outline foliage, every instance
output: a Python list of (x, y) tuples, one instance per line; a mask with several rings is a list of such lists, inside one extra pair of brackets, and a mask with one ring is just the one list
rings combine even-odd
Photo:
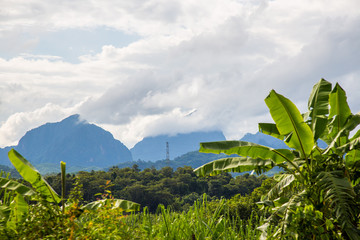
[[(77, 179), (79, 183), (83, 186), (83, 199), (82, 203), (87, 202), (96, 201), (99, 196), (94, 195), (102, 191), (101, 185), (106, 185), (106, 181), (111, 180), (112, 185), (108, 188), (112, 193), (115, 198), (127, 199), (131, 201), (139, 203), (143, 207), (147, 206), (151, 213), (155, 212), (159, 204), (163, 204), (165, 207), (170, 206), (177, 211), (187, 210), (191, 205), (205, 193), (207, 194), (209, 200), (223, 197), (228, 199), (237, 194), (245, 195), (251, 193), (255, 188), (260, 186), (262, 181), (267, 177), (263, 176), (258, 177), (254, 175), (245, 174), (240, 176), (234, 177), (226, 173), (211, 177), (204, 178), (200, 178), (196, 176), (191, 167), (183, 167), (179, 168), (175, 171), (169, 167), (165, 167), (159, 170), (153, 169), (145, 169), (141, 172), (135, 164), (132, 168), (121, 168), (114, 167), (106, 171), (79, 172), (78, 174), (66, 174), (66, 195), (68, 195), (72, 188), (71, 184)], [(45, 178), (56, 191), (60, 191), (61, 187), (60, 174), (58, 175), (48, 175)]]
[[(259, 194), (271, 185), (271, 178), (264, 181), (265, 177), (257, 177), (247, 174), (233, 178), (227, 174), (214, 177), (209, 177), (208, 182), (215, 193), (217, 190), (241, 193), (229, 200), (223, 199), (217, 200), (206, 195), (202, 195), (195, 192), (182, 196), (176, 197), (178, 202), (186, 202), (186, 211), (175, 211), (175, 203), (166, 207), (160, 204), (153, 214), (146, 206), (141, 213), (125, 215), (122, 208), (131, 208), (128, 201), (124, 207), (122, 202), (115, 199), (113, 189), (117, 188), (115, 183), (118, 177), (123, 180), (121, 172), (128, 176), (143, 178), (150, 172), (155, 174), (150, 178), (144, 178), (143, 182), (153, 183), (151, 179), (156, 179), (160, 182), (174, 178), (189, 184), (187, 188), (183, 187), (174, 190), (186, 193), (188, 188), (196, 187), (197, 180), (205, 180), (195, 176), (191, 168), (180, 168), (174, 172), (170, 167), (157, 171), (151, 169), (141, 172), (135, 166), (133, 170), (113, 168), (117, 171), (88, 173), (91, 177), (104, 179), (111, 178), (98, 186), (100, 190), (95, 197), (101, 198), (89, 204), (84, 204), (84, 187), (80, 177), (84, 177), (83, 173), (74, 176), (63, 171), (66, 181), (73, 180), (73, 187), (67, 188), (64, 214), (52, 202), (39, 200), (34, 203), (28, 203), (28, 212), (15, 228), (4, 227), (0, 233), (1, 239), (195, 239), (258, 239), (261, 233), (256, 231), (256, 227), (263, 222), (261, 214), (255, 202), (259, 200)], [(30, 199), (31, 195), (39, 196), (35, 190), (18, 182), (9, 179), (1, 183), (1, 187), (11, 182), (6, 188), (1, 188), (11, 193), (24, 192), (25, 199)], [(55, 183), (57, 178), (61, 182), (61, 174), (48, 176), (44, 179), (50, 179)], [(262, 182), (262, 186), (254, 191), (252, 190)], [(217, 188), (223, 184), (227, 188)], [(240, 198), (242, 199), (241, 204), (236, 200)], [(138, 210), (138, 205), (133, 205)], [(26, 190), (31, 193), (25, 194)]]
[[(5, 238), (12, 238), (17, 235), (19, 236), (23, 235), (31, 239), (39, 239), (45, 237), (49, 237), (58, 239), (63, 237), (68, 233), (66, 226), (73, 222), (74, 218), (80, 215), (83, 209), (98, 209), (111, 206), (111, 209), (117, 209), (117, 211), (136, 211), (140, 209), (140, 205), (129, 201), (114, 198), (105, 194), (102, 201), (93, 202), (83, 206), (79, 206), (79, 199), (74, 200), (70, 200), (68, 205), (64, 204), (65, 192), (63, 190), (61, 199), (48, 183), (34, 167), (24, 158), (13, 149), (9, 151), (9, 159), (26, 182), (32, 186), (32, 188), (13, 180), (9, 179), (9, 174), (5, 178), (0, 177), (1, 198), (0, 215), (0, 237)], [(62, 178), (62, 189), (65, 190), (65, 163), (61, 162)], [(62, 199), (62, 210), (60, 210), (59, 204)], [(80, 196), (76, 191), (72, 196)], [(35, 200), (37, 204), (28, 204)], [(70, 226), (70, 232), (74, 231)], [(59, 231), (60, 228), (65, 231)]]
[(1, 171), (3, 172), (10, 173), (11, 177), (14, 178), (21, 178), (20, 174), (17, 172), (15, 168), (10, 167), (3, 165), (0, 164), (0, 173)]
[(140, 160), (132, 161), (121, 163), (116, 166), (119, 168), (123, 168), (130, 167), (130, 168), (135, 164), (137, 165), (140, 170), (145, 170), (147, 168), (154, 168), (158, 170), (159, 170), (165, 167), (170, 167), (174, 169), (185, 166), (189, 166), (193, 168), (195, 168), (214, 160), (218, 158), (219, 157), (215, 154), (200, 153), (197, 151), (191, 151), (193, 152), (189, 152), (177, 157), (172, 160), (168, 160), (146, 161)]
[[(359, 203), (356, 199), (354, 188), (359, 182), (360, 150), (360, 129), (351, 137), (350, 133), (360, 122), (360, 114), (352, 114), (347, 103), (345, 91), (337, 83), (333, 89), (330, 83), (322, 78), (313, 88), (308, 104), (308, 112), (302, 115), (294, 104), (288, 99), (272, 90), (265, 100), (275, 124), (269, 123), (259, 123), (259, 131), (282, 140), (292, 149), (275, 149), (248, 142), (238, 141), (229, 141), (205, 143), (201, 143), (200, 152), (214, 153), (237, 154), (241, 157), (230, 157), (217, 160), (195, 169), (197, 175), (217, 174), (224, 171), (245, 171), (252, 170), (258, 173), (264, 172), (276, 166), (284, 169), (284, 173), (279, 175), (275, 178), (277, 183), (265, 194), (260, 203), (271, 211), (271, 215), (263, 226), (259, 227), (265, 238), (268, 226), (276, 224), (278, 229), (268, 238), (315, 239), (336, 239), (340, 238), (359, 239)], [(324, 150), (318, 146), (318, 139), (327, 142), (327, 146)]]
[[(261, 233), (255, 229), (263, 221), (255, 202), (259, 200), (259, 196), (272, 184), (272, 179), (265, 180), (262, 185), (250, 194), (245, 196), (238, 195), (229, 200), (223, 199), (208, 202), (206, 195), (201, 196), (193, 202), (187, 211), (178, 212), (173, 210), (170, 206), (159, 205), (156, 213), (150, 213), (146, 206), (141, 213), (133, 214), (124, 214), (121, 208), (115, 207), (111, 201), (101, 207), (92, 210), (82, 207), (78, 204), (82, 198), (82, 187), (77, 178), (71, 191), (67, 203), (65, 214), (53, 214), (53, 208), (43, 203), (29, 204), (29, 213), (24, 221), (16, 227), (16, 231), (11, 232), (6, 228), (6, 235), (1, 235), (1, 239), (258, 239)], [(113, 184), (108, 180), (102, 187), (103, 192), (97, 195), (102, 198), (100, 201), (113, 199), (111, 188)], [(237, 201), (240, 197), (242, 200), (240, 205)], [(235, 215), (233, 209), (238, 209)], [(253, 178), (247, 174), (246, 178)], [(244, 209), (250, 210), (244, 213)]]
[[(245, 220), (238, 218), (234, 219), (229, 217), (230, 211), (228, 203), (225, 199), (220, 200), (217, 204), (211, 204), (207, 200), (206, 196), (203, 196), (190, 207), (188, 211), (178, 212), (170, 208), (160, 204), (156, 212), (151, 214), (146, 206), (141, 213), (135, 214), (125, 215), (120, 211), (109, 206), (92, 211), (85, 210), (80, 217), (76, 218), (72, 221), (68, 218), (64, 227), (58, 231), (65, 232), (68, 239), (176, 239), (253, 239), (258, 239), (261, 233), (255, 229), (263, 220), (256, 215), (251, 215), (249, 219)], [(239, 228), (239, 224), (244, 227)]]

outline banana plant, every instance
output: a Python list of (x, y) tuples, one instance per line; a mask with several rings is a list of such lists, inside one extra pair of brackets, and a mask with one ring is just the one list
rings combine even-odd
[[(61, 197), (57, 194), (31, 163), (22, 156), (16, 151), (16, 150), (12, 149), (8, 152), (8, 157), (23, 179), (31, 184), (32, 188), (8, 178), (0, 177), (0, 188), (3, 192), (2, 196), (3, 196), (0, 207), (0, 228), (9, 227), (7, 228), (15, 229), (17, 224), (24, 220), (28, 213), (29, 201), (35, 201), (44, 203), (47, 206), (53, 208), (52, 212), (56, 215), (64, 214), (66, 206), (64, 202), (65, 194), (65, 172), (66, 164), (61, 162), (62, 183), (63, 189)], [(124, 211), (140, 211), (140, 205), (130, 201), (118, 199), (106, 199), (108, 200), (103, 200), (92, 202), (80, 207), (82, 209), (95, 210), (110, 204), (114, 208), (120, 208)], [(60, 201), (62, 206), (62, 211), (59, 207)]]
[(27, 211), (27, 206), (24, 202), (24, 197), (27, 197), (32, 200), (35, 200), (37, 193), (32, 189), (14, 180), (11, 180), (9, 175), (4, 177), (1, 174), (0, 181), (0, 195), (2, 196), (1, 200), (0, 213), (0, 228), (4, 228), (8, 226), (14, 228), (17, 221), (22, 220), (25, 215), (24, 213)]
[[(332, 84), (322, 78), (313, 88), (308, 103), (308, 111), (302, 114), (290, 100), (273, 90), (266, 98), (265, 102), (275, 123), (259, 123), (259, 131), (284, 141), (290, 149), (276, 149), (252, 143), (241, 141), (229, 141), (201, 143), (199, 152), (212, 153), (236, 154), (240, 157), (231, 157), (219, 159), (204, 165), (194, 170), (197, 176), (214, 175), (224, 171), (242, 172), (252, 170), (260, 174), (276, 166), (280, 167), (285, 171), (274, 178), (278, 182), (262, 199), (260, 203), (265, 208), (270, 209), (271, 214), (266, 223), (258, 229), (264, 232), (262, 238), (280, 239), (284, 238), (305, 239), (337, 239), (341, 238), (360, 239), (360, 232), (357, 226), (359, 222), (359, 204), (355, 198), (354, 186), (359, 183), (360, 155), (360, 130), (351, 136), (352, 132), (360, 124), (360, 114), (352, 114), (348, 104), (345, 92), (337, 83), (333, 89)], [(271, 236), (266, 236), (267, 226), (272, 224), (277, 224), (277, 231)], [(325, 149), (320, 148), (317, 143), (320, 139), (328, 143)]]

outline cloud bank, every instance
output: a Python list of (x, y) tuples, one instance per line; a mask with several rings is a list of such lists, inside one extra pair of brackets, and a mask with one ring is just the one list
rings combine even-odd
[[(27, 130), (50, 121), (58, 121), (74, 113), (79, 113), (82, 117), (111, 131), (115, 137), (130, 147), (145, 136), (182, 133), (193, 131), (222, 130), (227, 138), (237, 139), (247, 132), (257, 132), (257, 123), (272, 121), (263, 100), (272, 88), (288, 97), (299, 106), (301, 111), (305, 111), (308, 97), (313, 85), (322, 77), (333, 83), (339, 82), (346, 91), (352, 112), (359, 112), (360, 70), (358, 64), (360, 60), (360, 23), (359, 2), (355, 0), (337, 1), (258, 1), (245, 0), (241, 1), (163, 1), (159, 0), (115, 1), (62, 1), (48, 3), (33, 1), (4, 1), (4, 8), (0, 13), (0, 39), (2, 43), (0, 50), (0, 145), (4, 146), (16, 143)], [(73, 41), (66, 41), (71, 33)], [(99, 36), (96, 41), (90, 36)], [(118, 33), (106, 35), (109, 31)]]

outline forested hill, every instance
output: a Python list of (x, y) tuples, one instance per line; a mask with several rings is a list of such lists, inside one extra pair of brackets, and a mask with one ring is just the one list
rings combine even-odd
[(159, 170), (160, 169), (164, 167), (170, 167), (174, 169), (176, 169), (179, 167), (189, 166), (193, 168), (196, 168), (211, 161), (215, 160), (225, 155), (212, 154), (210, 153), (201, 153), (197, 151), (192, 151), (175, 158), (175, 159), (169, 161), (165, 160), (159, 160), (154, 162), (150, 161), (144, 161), (140, 160), (136, 161), (122, 163), (117, 165), (116, 166), (120, 168), (128, 167), (132, 167), (135, 163), (137, 165), (139, 169), (143, 170), (147, 168), (154, 168)]

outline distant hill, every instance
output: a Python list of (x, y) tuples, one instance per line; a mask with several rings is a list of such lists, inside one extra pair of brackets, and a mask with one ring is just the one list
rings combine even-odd
[[(21, 177), (19, 173), (18, 173), (16, 169), (8, 166), (2, 165), (0, 165), (0, 177), (6, 177), (7, 174), (10, 173), (10, 177), (13, 178), (19, 178)], [(3, 174), (1, 173), (2, 171), (3, 173)]]
[(162, 160), (166, 159), (166, 142), (170, 143), (169, 144), (169, 150), (170, 160), (192, 151), (198, 151), (200, 142), (216, 141), (221, 141), (226, 140), (222, 132), (218, 131), (212, 131), (210, 132), (195, 132), (184, 134), (178, 134), (174, 136), (165, 135), (161, 135), (154, 137), (147, 137), (138, 143), (130, 150), (135, 161), (139, 160), (146, 161), (153, 161)]
[[(164, 159), (155, 161), (148, 161), (140, 160), (129, 162), (121, 163), (116, 166), (120, 168), (131, 167), (135, 164), (142, 170), (146, 168), (151, 168), (160, 169), (166, 166), (173, 168), (174, 170), (180, 167), (186, 166), (190, 166), (194, 169), (212, 161), (218, 159), (226, 157), (228, 155), (222, 154), (201, 153), (197, 151), (192, 151), (181, 155), (172, 160), (168, 161)], [(257, 132), (259, 133), (253, 134), (249, 133), (244, 136), (241, 140), (255, 143), (274, 148), (288, 148), (286, 144), (285, 144), (280, 140), (264, 134)], [(266, 173), (266, 175), (270, 176), (280, 171), (279, 167), (274, 169)], [(211, 141), (216, 141), (215, 139)]]
[[(69, 167), (81, 169), (86, 168), (91, 168), (98, 169), (118, 164), (122, 162), (132, 161), (131, 153), (127, 147), (119, 141), (113, 138), (112, 134), (93, 124), (90, 124), (85, 121), (81, 121), (79, 115), (73, 115), (59, 122), (53, 123), (48, 123), (32, 130), (28, 131), (20, 140), (18, 145), (13, 147), (34, 165), (40, 168), (45, 168), (40, 172), (50, 172), (55, 169), (59, 169), (60, 160), (66, 162)], [(7, 153), (11, 147), (0, 149), (0, 164), (9, 165), (10, 163), (7, 157)]]
[(196, 168), (202, 165), (212, 161), (221, 158), (219, 157), (224, 157), (224, 155), (213, 154), (209, 153), (201, 153), (197, 151), (192, 151), (175, 158), (175, 159), (169, 161), (163, 160), (159, 160), (154, 162), (152, 161), (146, 161), (140, 160), (129, 162), (121, 163), (116, 166), (120, 168), (131, 167), (135, 164), (137, 165), (139, 169), (143, 170), (147, 168), (154, 168), (159, 170), (160, 169), (167, 166), (172, 168), (175, 170), (180, 167), (189, 166), (193, 167), (191, 168)]

